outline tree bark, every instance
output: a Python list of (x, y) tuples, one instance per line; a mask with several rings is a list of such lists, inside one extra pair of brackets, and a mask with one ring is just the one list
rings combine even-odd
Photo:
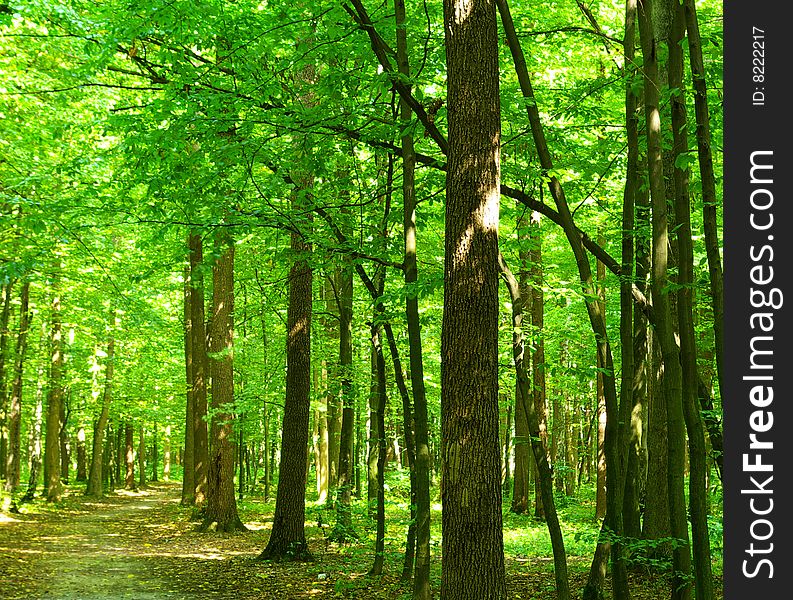
[[(306, 464), (309, 428), (311, 376), (311, 351), (310, 342), (312, 311), (312, 273), (310, 262), (311, 244), (294, 231), (291, 236), (292, 264), (288, 280), (289, 302), (287, 312), (287, 364), (285, 397), (282, 427), (282, 439), (275, 513), (272, 530), (267, 546), (259, 556), (259, 560), (310, 560), (311, 556), (305, 537), (305, 512)], [(295, 191), (292, 202), (296, 211), (301, 212), (301, 203), (298, 199), (299, 191)], [(304, 183), (301, 188), (308, 190), (310, 183)]]
[(234, 487), (234, 465), (235, 445), (233, 439), (233, 416), (234, 391), (233, 348), (234, 282), (234, 243), (226, 231), (216, 238), (215, 247), (217, 259), (213, 267), (213, 305), (210, 360), (212, 383), (212, 441), (208, 467), (208, 492), (206, 509), (203, 522), (199, 529), (205, 531), (214, 526), (217, 532), (246, 531), (238, 515)]
[(497, 22), (493, 0), (444, 0), (449, 141), (449, 159), (446, 183), (444, 301), (441, 343), (441, 391), (443, 479), (442, 491), (444, 548), (442, 567), (442, 597), (446, 600), (477, 598), (506, 599), (501, 503), (498, 392), (498, 222), (500, 171), (500, 114)]
[[(529, 499), (533, 461), (531, 454), (531, 441), (529, 437), (529, 429), (528, 416), (520, 388), (516, 382), (515, 391), (515, 458), (513, 491), (511, 511), (517, 514), (527, 514), (530, 508)], [(529, 251), (521, 247), (519, 254), (520, 263), (519, 280), (519, 293), (523, 301), (522, 314), (531, 315), (531, 297), (528, 285), (528, 275)], [(528, 237), (528, 224), (524, 213), (519, 217), (517, 225), (517, 231), (520, 241)]]
[[(414, 454), (413, 476), (415, 499), (415, 544), (416, 548), (414, 572), (413, 600), (428, 600), (432, 595), (430, 581), (430, 480), (431, 458), (428, 439), (427, 405), (423, 366), (423, 353), (418, 303), (418, 294), (409, 292), (406, 296), (405, 309), (408, 329), (410, 374), (413, 403), (414, 449), (407, 443), (409, 455)], [(400, 98), (400, 118), (405, 129), (401, 139), (403, 155), (402, 176), (404, 248), (404, 279), (408, 290), (414, 287), (418, 279), (415, 177), (415, 153), (413, 136), (406, 127), (412, 117), (412, 110), (404, 98)], [(395, 0), (397, 63), (399, 74), (409, 79), (410, 69), (406, 22), (405, 0)], [(406, 443), (410, 433), (406, 429)]]
[(20, 483), (21, 469), (21, 429), (23, 378), (28, 336), (32, 314), (29, 308), (29, 293), (30, 285), (29, 281), (24, 281), (20, 295), (20, 313), (14, 365), (12, 389), (7, 421), (9, 442), (6, 469), (6, 476), (5, 491), (13, 494)]

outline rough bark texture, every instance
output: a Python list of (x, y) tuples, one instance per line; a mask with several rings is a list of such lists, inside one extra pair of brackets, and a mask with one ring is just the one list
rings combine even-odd
[(444, 306), (441, 345), (442, 368), (441, 375), (443, 484), (442, 488), (444, 553), (442, 564), (442, 598), (449, 600), (476, 598), (506, 599), (501, 505), (498, 392), (498, 225), (500, 166), (500, 117), (498, 63), (498, 38), (494, 0), (444, 0), (444, 19), (446, 38), (449, 156), (446, 186)]
[(51, 302), (50, 345), (49, 388), (47, 399), (46, 434), (44, 460), (45, 473), (46, 497), (48, 502), (60, 501), (62, 490), (60, 476), (60, 448), (61, 408), (63, 400), (63, 375), (64, 365), (62, 331), (61, 319), (60, 315), (61, 307), (59, 274), (55, 274), (51, 286), (52, 298)]
[(6, 459), (6, 477), (5, 490), (13, 494), (20, 482), (21, 468), (21, 442), (20, 438), (24, 365), (26, 356), (28, 332), (32, 315), (29, 309), (29, 281), (24, 281), (20, 295), (20, 313), (14, 365), (12, 387), (7, 419), (8, 427), (8, 453)]
[(210, 360), (212, 383), (212, 441), (208, 469), (208, 493), (206, 509), (201, 529), (206, 530), (213, 527), (220, 532), (246, 530), (238, 515), (234, 490), (234, 456), (236, 447), (233, 438), (233, 416), (232, 407), (234, 400), (233, 345), (234, 287), (234, 244), (226, 235), (216, 242), (216, 253), (220, 255), (213, 267), (213, 305)]
[(193, 424), (193, 441), (194, 503), (198, 511), (203, 510), (206, 501), (208, 450), (208, 435), (206, 419), (207, 409), (207, 365), (203, 275), (201, 271), (203, 260), (203, 239), (197, 234), (190, 234), (190, 264), (191, 274), (190, 279), (191, 339), (192, 359), (191, 372), (192, 376)]
[[(86, 494), (90, 496), (99, 497), (103, 495), (103, 468), (104, 438), (108, 423), (109, 411), (112, 398), (112, 386), (114, 373), (115, 341), (112, 333), (107, 344), (107, 353), (105, 371), (105, 379), (102, 403), (100, 413), (94, 424), (91, 465), (88, 480)], [(111, 317), (115, 327), (115, 312)]]
[(648, 165), (652, 208), (652, 237), (653, 241), (652, 284), (653, 306), (656, 318), (655, 324), (664, 364), (663, 391), (666, 403), (668, 442), (668, 486), (671, 532), (677, 543), (673, 551), (674, 577), (672, 587), (672, 600), (687, 600), (691, 598), (691, 582), (689, 577), (691, 567), (684, 491), (685, 435), (682, 399), (682, 379), (679, 352), (675, 343), (668, 287), (668, 254), (669, 232), (666, 195), (664, 186), (657, 56), (658, 49), (653, 27), (653, 3), (649, 0), (639, 0), (640, 27), (645, 77), (645, 105)]
[[(259, 560), (310, 560), (310, 556), (304, 532), (306, 471), (310, 408), (311, 370), (311, 351), (310, 342), (312, 311), (312, 271), (309, 262), (311, 247), (298, 233), (291, 234), (292, 263), (288, 280), (289, 300), (287, 312), (287, 365), (281, 451), (275, 513), (272, 530), (267, 546), (259, 556)], [(294, 198), (292, 204), (299, 205)]]

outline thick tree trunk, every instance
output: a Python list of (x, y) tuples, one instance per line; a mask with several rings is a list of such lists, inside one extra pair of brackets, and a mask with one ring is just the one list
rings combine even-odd
[(498, 600), (506, 598), (501, 504), (498, 393), (498, 237), (500, 169), (500, 115), (497, 23), (493, 0), (443, 0), (446, 39), (449, 146), (446, 192), (444, 303), (441, 342), (441, 390), (443, 481), (442, 489), (444, 549), (442, 568), (442, 595), (445, 600), (477, 598)]
[(691, 596), (690, 568), (691, 563), (684, 490), (685, 432), (682, 397), (682, 379), (680, 357), (675, 342), (668, 287), (668, 255), (669, 233), (666, 195), (664, 186), (657, 56), (658, 49), (653, 27), (652, 0), (639, 0), (640, 29), (643, 53), (643, 66), (646, 79), (645, 92), (645, 107), (648, 150), (648, 162), (652, 209), (653, 262), (652, 293), (658, 339), (661, 347), (664, 367), (663, 388), (666, 404), (668, 443), (668, 486), (671, 533), (677, 541), (673, 550), (673, 600), (688, 600)]
[[(194, 433), (193, 369), (192, 332), (192, 313), (191, 272), (189, 264), (184, 270), (184, 292), (183, 299), (184, 317), (184, 345), (186, 380), (185, 393), (186, 403), (183, 460), (182, 459), (183, 473), (181, 499), (181, 506), (189, 506), (194, 504), (195, 498)], [(190, 239), (188, 239), (188, 247), (190, 244)]]
[(29, 281), (24, 281), (20, 295), (20, 307), (19, 328), (17, 337), (13, 376), (12, 389), (7, 420), (9, 445), (6, 466), (6, 476), (5, 491), (13, 494), (20, 483), (21, 471), (21, 429), (23, 378), (28, 336), (32, 314), (29, 308)]
[[(104, 480), (103, 473), (104, 437), (107, 426), (112, 395), (112, 386), (114, 373), (115, 341), (112, 332), (107, 345), (107, 353), (105, 371), (105, 381), (101, 411), (94, 424), (91, 465), (88, 480), (86, 494), (95, 497), (100, 497), (103, 493), (103, 484)], [(117, 323), (114, 311), (111, 316), (114, 328)]]
[[(60, 281), (60, 274), (56, 273), (51, 284), (52, 298), (51, 302), (50, 345), (51, 356), (50, 360), (49, 389), (47, 396), (47, 409), (45, 451), (44, 457), (46, 496), (48, 502), (60, 501), (62, 490), (60, 475), (60, 452), (61, 410), (63, 399), (63, 376), (64, 362), (61, 318)], [(55, 267), (60, 271), (60, 265)]]
[[(311, 558), (305, 536), (305, 512), (306, 464), (309, 428), (311, 380), (311, 353), (310, 342), (312, 311), (312, 273), (310, 262), (311, 245), (294, 231), (291, 235), (292, 265), (288, 278), (289, 300), (287, 312), (287, 365), (284, 410), (282, 426), (282, 439), (275, 513), (272, 530), (267, 546), (259, 556), (259, 560), (307, 560)], [(297, 190), (293, 199), (295, 210), (300, 208)], [(303, 189), (309, 188), (311, 184), (304, 184)]]
[(208, 469), (208, 495), (204, 520), (200, 529), (205, 531), (214, 526), (217, 532), (228, 532), (246, 530), (238, 515), (234, 487), (234, 465), (235, 445), (233, 439), (233, 415), (232, 408), (234, 401), (233, 342), (234, 290), (234, 245), (229, 236), (225, 235), (216, 240), (215, 252), (219, 257), (213, 266), (213, 305), (211, 341), (212, 413), (212, 441)]
[(206, 417), (207, 413), (207, 378), (208, 380), (206, 345), (207, 338), (205, 326), (204, 295), (204, 285), (202, 272), (203, 254), (203, 245), (201, 236), (194, 233), (189, 237), (190, 249), (190, 288), (192, 373), (193, 429), (194, 503), (196, 508), (195, 517), (203, 517), (202, 512), (205, 506), (207, 489), (208, 437)]

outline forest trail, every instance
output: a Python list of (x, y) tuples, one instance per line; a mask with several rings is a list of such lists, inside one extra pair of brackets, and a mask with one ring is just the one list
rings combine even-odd
[[(10, 515), (0, 512), (0, 599), (9, 600), (286, 600), (335, 598), (340, 591), (343, 597), (360, 597), (360, 586), (369, 584), (364, 572), (369, 566), (369, 547), (361, 547), (361, 561), (328, 548), (321, 529), (307, 526), (308, 540), (317, 561), (312, 563), (262, 563), (254, 560), (264, 547), (269, 536), (270, 518), (265, 511), (247, 519), (248, 532), (232, 534), (198, 533), (189, 518), (190, 510), (179, 506), (181, 485), (177, 483), (155, 483), (138, 492), (118, 490), (99, 500), (85, 498), (80, 490), (72, 488), (61, 505), (51, 507), (38, 500), (27, 514)], [(378, 589), (364, 592), (364, 598), (393, 600), (401, 593), (399, 577), (392, 573), (378, 580)]]
[[(152, 526), (150, 516), (163, 511), (176, 497), (177, 489), (171, 485), (158, 485), (139, 492), (119, 492), (100, 501), (84, 500), (63, 514), (22, 515), (0, 527), (0, 551), (3, 555), (0, 571), (9, 571), (11, 578), (4, 576), (0, 588), (0, 596), (7, 598), (46, 598), (54, 600), (108, 600), (112, 599), (169, 600), (183, 596), (169, 589), (169, 584), (158, 577), (146, 564), (157, 555), (151, 551), (155, 546), (148, 541), (148, 529)], [(2, 589), (10, 584), (10, 589)]]

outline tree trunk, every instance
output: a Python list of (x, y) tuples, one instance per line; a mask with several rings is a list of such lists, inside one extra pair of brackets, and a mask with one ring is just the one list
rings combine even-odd
[[(184, 440), (182, 489), (181, 496), (181, 506), (188, 506), (193, 505), (195, 501), (195, 474), (194, 451), (194, 411), (193, 388), (192, 313), (191, 270), (189, 265), (185, 267), (184, 278), (183, 306), (184, 310), (184, 345), (186, 380), (185, 393), (186, 402)], [(188, 238), (188, 247), (192, 239)]]
[(501, 504), (498, 391), (498, 220), (500, 177), (500, 117), (497, 21), (493, 0), (443, 0), (446, 40), (449, 146), (446, 191), (444, 301), (441, 343), (441, 389), (443, 480), (442, 503), (444, 554), (442, 565), (442, 593), (445, 600), (476, 598), (498, 600), (506, 598)]
[(510, 460), (511, 448), (512, 409), (511, 405), (507, 404), (507, 410), (505, 426), (505, 430), (503, 449), (502, 483), (503, 492), (506, 494), (511, 486)]
[(551, 540), (554, 558), (554, 573), (556, 586), (557, 600), (570, 600), (570, 596), (564, 540), (554, 502), (552, 471), (548, 459), (548, 453), (540, 433), (540, 426), (537, 412), (531, 397), (529, 379), (525, 366), (525, 343), (523, 334), (524, 302), (520, 286), (504, 260), (503, 256), (499, 255), (499, 264), (502, 277), (507, 285), (512, 303), (513, 347), (513, 356), (516, 373), (516, 385), (521, 406), (527, 417), (528, 433), (540, 482), (540, 490), (543, 497), (543, 504), (546, 508), (546, 522)]
[[(531, 454), (531, 441), (529, 437), (529, 429), (528, 416), (518, 383), (515, 389), (515, 460), (513, 493), (511, 511), (517, 514), (527, 514), (530, 508), (529, 498), (533, 468), (533, 460)], [(528, 278), (529, 252), (522, 247), (519, 252), (520, 270), (518, 275), (520, 296), (523, 300), (522, 314), (531, 315), (531, 296), (528, 285)], [(528, 223), (523, 213), (518, 221), (517, 231), (520, 241), (528, 237)]]
[(338, 485), (336, 503), (336, 521), (333, 531), (328, 535), (331, 540), (342, 542), (359, 537), (352, 526), (351, 497), (354, 484), (354, 457), (355, 411), (352, 381), (352, 365), (353, 353), (352, 340), (353, 288), (352, 267), (346, 263), (337, 273), (337, 290), (339, 317), (339, 367), (342, 404), (342, 423), (340, 439)]
[(143, 422), (140, 423), (138, 434), (139, 432), (138, 450), (137, 454), (138, 464), (138, 487), (142, 489), (146, 486), (146, 456), (145, 433)]
[(151, 482), (159, 482), (159, 451), (157, 437), (157, 426), (155, 421), (152, 427), (152, 454), (151, 477)]
[(673, 550), (673, 600), (687, 600), (691, 597), (690, 556), (684, 489), (685, 436), (682, 400), (682, 379), (679, 353), (675, 343), (668, 287), (668, 254), (669, 234), (666, 196), (664, 187), (657, 56), (658, 49), (653, 28), (652, 0), (639, 0), (640, 29), (643, 55), (643, 65), (646, 79), (645, 102), (649, 176), (652, 208), (652, 272), (652, 295), (656, 321), (655, 325), (662, 353), (664, 366), (663, 389), (666, 405), (668, 440), (668, 486), (671, 532), (677, 542)]
[(3, 306), (0, 315), (0, 479), (7, 479), (8, 439), (8, 394), (6, 376), (6, 365), (8, 353), (9, 326), (11, 302), (11, 293), (13, 286), (13, 280), (3, 285)]
[(135, 484), (134, 469), (134, 460), (135, 456), (134, 449), (134, 430), (132, 421), (128, 420), (125, 422), (124, 431), (125, 467), (125, 489), (130, 490), (137, 491)]
[[(596, 508), (595, 515), (596, 519), (603, 519), (606, 514), (606, 488), (607, 482), (605, 444), (605, 435), (607, 424), (606, 401), (605, 397), (603, 365), (598, 353), (596, 359), (597, 372), (596, 377), (597, 407), (597, 418), (598, 426), (597, 430), (596, 487)], [(601, 313), (605, 313), (605, 289), (603, 283), (605, 276), (605, 265), (598, 260), (596, 266), (596, 273), (598, 284), (598, 294)], [(604, 242), (604, 237), (600, 233), (598, 237), (599, 244)]]
[(16, 346), (11, 397), (7, 419), (9, 444), (6, 465), (6, 477), (5, 490), (13, 495), (20, 483), (21, 469), (21, 428), (23, 379), (28, 335), (32, 314), (29, 308), (29, 281), (24, 281), (20, 295), (20, 308), (19, 327)]
[(170, 481), (172, 459), (171, 452), (171, 426), (166, 424), (163, 445), (163, 478), (166, 482)]
[(234, 402), (233, 343), (234, 286), (234, 245), (229, 235), (222, 235), (215, 241), (215, 253), (219, 256), (213, 266), (213, 305), (211, 341), (212, 413), (212, 441), (208, 469), (208, 495), (204, 520), (200, 529), (205, 531), (214, 526), (218, 532), (246, 531), (238, 515), (234, 487), (234, 462), (235, 448), (232, 425), (233, 419), (232, 407)]
[[(306, 462), (309, 427), (311, 381), (311, 356), (310, 341), (312, 310), (312, 274), (310, 263), (311, 244), (294, 231), (291, 235), (292, 265), (288, 278), (289, 300), (287, 312), (287, 365), (281, 451), (275, 513), (272, 531), (266, 548), (259, 556), (259, 560), (307, 560), (311, 558), (304, 532), (305, 514)], [(296, 190), (292, 202), (297, 213), (301, 207)], [(310, 188), (310, 183), (304, 183), (303, 190)]]
[(678, 272), (677, 311), (680, 336), (680, 358), (682, 370), (682, 405), (685, 424), (688, 432), (689, 480), (689, 505), (692, 528), (694, 581), (697, 600), (712, 600), (714, 596), (709, 535), (707, 523), (707, 455), (703, 425), (699, 410), (698, 391), (697, 356), (693, 315), (694, 263), (691, 225), (688, 169), (678, 168), (677, 158), (688, 151), (687, 125), (685, 100), (683, 42), (685, 35), (685, 10), (678, 0), (669, 0), (674, 15), (669, 47), (668, 71), (670, 88), (679, 91), (670, 98), (672, 118), (675, 196), (675, 227), (678, 246)]
[[(684, 0), (685, 17), (695, 105), (697, 150), (702, 189), (703, 213), (703, 225), (713, 313), (716, 361), (719, 387), (723, 395), (723, 353), (724, 343), (723, 322), (724, 308), (723, 285), (723, 274), (719, 247), (717, 210), (719, 203), (716, 191), (716, 184), (711, 147), (710, 118), (707, 96), (707, 89), (701, 41), (696, 10), (696, 3), (692, 0)], [(717, 454), (716, 459), (721, 473), (722, 454)]]
[(29, 476), (28, 484), (25, 495), (20, 499), (20, 503), (30, 502), (34, 499), (37, 487), (42, 460), (42, 427), (43, 405), (43, 368), (40, 366), (38, 376), (39, 384), (37, 389), (35, 410), (31, 435), (31, 450)]
[[(103, 456), (104, 436), (107, 426), (112, 395), (112, 386), (114, 373), (115, 341), (112, 331), (107, 346), (107, 353), (105, 371), (105, 381), (102, 404), (100, 413), (94, 425), (91, 464), (87, 486), (86, 494), (95, 497), (103, 496)], [(117, 325), (117, 319), (114, 311), (110, 316), (114, 329)]]
[(385, 425), (386, 387), (385, 362), (383, 355), (382, 344), (379, 326), (372, 325), (372, 345), (375, 356), (376, 368), (377, 396), (375, 401), (376, 409), (375, 419), (377, 423), (375, 427), (380, 434), (378, 439), (376, 517), (375, 557), (373, 565), (370, 571), (370, 575), (381, 575), (383, 570), (384, 558), (385, 528), (385, 493), (384, 476), (386, 452)]
[(205, 506), (207, 489), (208, 437), (206, 417), (207, 411), (207, 368), (205, 316), (204, 309), (204, 288), (203, 275), (201, 270), (203, 261), (203, 245), (201, 236), (194, 233), (190, 235), (190, 288), (192, 373), (193, 426), (194, 502), (196, 509), (195, 517), (202, 517), (202, 512)]
[[(408, 330), (410, 375), (413, 398), (413, 408), (412, 423), (414, 431), (414, 449), (407, 443), (409, 455), (413, 454), (412, 474), (415, 511), (415, 541), (416, 549), (414, 571), (413, 600), (426, 600), (431, 598), (430, 573), (430, 479), (431, 458), (428, 441), (427, 406), (423, 366), (423, 354), (417, 293), (407, 293), (405, 306)], [(406, 128), (401, 138), (403, 156), (402, 171), (404, 254), (404, 275), (406, 287), (410, 289), (418, 281), (415, 176), (415, 158), (414, 141), (411, 132)], [(397, 55), (398, 70), (401, 75), (410, 78), (409, 52), (406, 26), (406, 12), (404, 0), (395, 0)], [(410, 106), (401, 97), (400, 102), (400, 118), (405, 125), (413, 118)]]
[[(49, 390), (47, 396), (47, 407), (45, 453), (44, 457), (45, 471), (46, 498), (48, 502), (56, 502), (60, 500), (62, 491), (60, 475), (60, 452), (61, 410), (63, 399), (63, 376), (64, 362), (61, 317), (60, 283), (60, 273), (56, 272), (51, 283), (52, 298), (51, 303), (50, 346), (51, 353), (49, 379)], [(56, 265), (55, 269), (60, 270), (60, 265)]]

